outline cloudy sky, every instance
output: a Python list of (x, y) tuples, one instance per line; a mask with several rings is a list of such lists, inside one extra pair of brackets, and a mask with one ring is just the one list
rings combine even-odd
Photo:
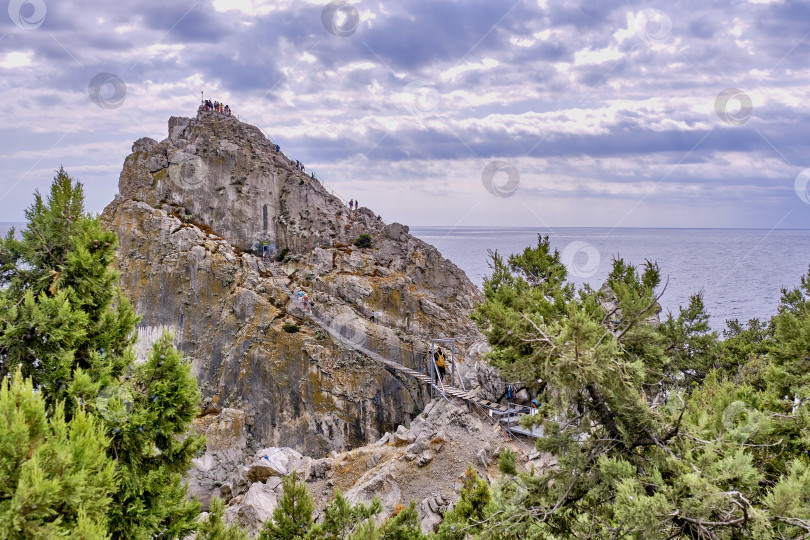
[(86, 184), (90, 211), (100, 211), (115, 194), (121, 166), (135, 138), (166, 138), (168, 117), (194, 115), (201, 94), (228, 103), (240, 117), (258, 126), (291, 157), (302, 161), (345, 199), (356, 198), (386, 219), (414, 225), (504, 225), (533, 226), (810, 228), (810, 110), (807, 103), (810, 77), (810, 3), (787, 0), (636, 2), (525, 0), (433, 0), (337, 2), (235, 0), (107, 1), (6, 0), (9, 14), (0, 11), (0, 221), (20, 221), (35, 189), (45, 190), (60, 164)]

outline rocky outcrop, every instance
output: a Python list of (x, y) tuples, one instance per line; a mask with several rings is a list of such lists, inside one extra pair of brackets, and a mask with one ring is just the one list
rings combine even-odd
[[(351, 306), (361, 317), (376, 312), (381, 324), (423, 338), (445, 335), (471, 335), (477, 332), (467, 315), (480, 295), (461, 270), (444, 258), (436, 249), (409, 234), (408, 227), (397, 223), (387, 225), (367, 207), (352, 211), (340, 200), (288, 158), (255, 127), (201, 108), (194, 119), (173, 117), (169, 120), (169, 137), (160, 143), (144, 137), (133, 144), (133, 153), (126, 158), (119, 184), (120, 194), (104, 213), (110, 218), (127, 210), (119, 206), (136, 200), (214, 233), (240, 250), (251, 251), (260, 241), (290, 252), (287, 270), (312, 290)], [(371, 235), (371, 248), (355, 249), (351, 245), (362, 233)]]
[[(373, 444), (347, 452), (334, 452), (324, 459), (312, 460), (290, 449), (269, 448), (260, 451), (246, 462), (234, 484), (239, 487), (225, 497), (229, 505), (225, 513), (226, 520), (239, 523), (252, 531), (258, 531), (263, 516), (272, 511), (281, 493), (279, 472), (289, 474), (295, 471), (304, 479), (315, 500), (317, 516), (339, 487), (350, 502), (368, 502), (378, 495), (384, 506), (383, 516), (387, 516), (399, 505), (406, 505), (412, 500), (416, 501), (423, 532), (436, 530), (444, 514), (458, 499), (468, 464), (472, 464), (483, 478), (492, 481), (498, 477), (497, 456), (509, 443), (485, 417), (472, 414), (463, 406), (440, 399), (432, 402), (408, 426), (402, 425)], [(534, 461), (525, 465), (529, 469), (550, 466), (536, 454)], [(269, 456), (273, 462), (272, 468), (263, 456)], [(260, 466), (266, 469), (258, 475)]]
[[(426, 403), (426, 393), (412, 380), (393, 375), (369, 359), (346, 348), (302, 317), (252, 248), (260, 241), (288, 251), (282, 267), (294, 286), (307, 292), (320, 305), (350, 320), (356, 319), (376, 334), (421, 345), (436, 336), (477, 335), (468, 314), (480, 295), (460, 269), (442, 257), (436, 249), (410, 235), (405, 225), (386, 224), (367, 207), (353, 212), (316, 180), (302, 171), (255, 127), (201, 108), (195, 118), (170, 118), (169, 137), (160, 142), (146, 138), (136, 141), (121, 173), (118, 197), (103, 211), (103, 221), (119, 235), (118, 263), (123, 287), (140, 315), (138, 354), (143, 355), (151, 342), (165, 330), (173, 331), (177, 347), (190, 359), (203, 395), (205, 412), (213, 416), (231, 408), (243, 412), (244, 456), (264, 447), (291, 447), (317, 459), (333, 450), (360, 446), (409, 421)], [(240, 459), (222, 449), (210, 450), (198, 463), (198, 477), (191, 481), (196, 492), (218, 488), (231, 471), (217, 463)], [(351, 245), (360, 234), (370, 234), (371, 247), (360, 249)], [(235, 415), (217, 422), (236, 422)]]
[[(371, 360), (341, 347), (308, 323), (289, 314), (288, 299), (257, 257), (237, 251), (231, 244), (216, 235), (140, 201), (129, 200), (118, 205), (109, 222), (118, 231), (121, 246), (118, 252), (123, 287), (132, 297), (137, 312), (142, 315), (140, 325), (141, 337), (156, 335), (155, 327), (173, 330), (177, 347), (189, 358), (203, 394), (203, 408), (210, 412), (229, 407), (243, 410), (247, 447), (293, 446), (310, 455), (322, 456), (332, 449), (357, 446), (410, 419), (413, 410), (425, 401), (421, 391), (412, 380), (398, 380)], [(283, 330), (284, 323), (297, 323), (300, 330), (292, 334)]]

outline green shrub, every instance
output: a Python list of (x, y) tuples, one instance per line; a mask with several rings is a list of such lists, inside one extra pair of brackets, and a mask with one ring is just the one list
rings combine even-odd
[(278, 262), (283, 262), (284, 260), (287, 256), (289, 252), (289, 248), (285, 247), (275, 256), (275, 260)]
[(354, 245), (360, 248), (371, 248), (371, 238), (369, 234), (363, 233), (355, 240)]
[(283, 330), (288, 333), (294, 333), (298, 332), (299, 328), (298, 324), (292, 323), (284, 323), (282, 327)]
[(499, 470), (504, 474), (515, 475), (517, 474), (516, 461), (516, 455), (512, 450), (507, 448), (502, 451), (499, 456), (498, 459)]

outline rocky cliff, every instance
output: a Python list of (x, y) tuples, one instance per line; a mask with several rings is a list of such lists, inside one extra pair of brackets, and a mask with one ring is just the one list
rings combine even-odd
[[(170, 118), (168, 138), (160, 142), (145, 138), (136, 141), (120, 175), (119, 194), (103, 213), (103, 219), (119, 236), (118, 264), (123, 286), (142, 318), (138, 331), (143, 351), (163, 329), (170, 329), (180, 350), (191, 359), (204, 397), (205, 413), (217, 413), (225, 406), (244, 411), (247, 449), (287, 445), (313, 457), (371, 441), (407, 422), (427, 403), (425, 393), (412, 380), (400, 380), (370, 360), (344, 348), (301, 317), (253, 249), (261, 243), (287, 251), (282, 268), (296, 286), (307, 292), (318, 305), (361, 323), (381, 335), (422, 345), (434, 337), (478, 334), (467, 316), (480, 294), (463, 273), (431, 246), (410, 235), (405, 225), (386, 224), (367, 207), (353, 211), (287, 157), (255, 127), (201, 108), (195, 118)], [(352, 245), (361, 234), (369, 234), (372, 246), (360, 250)], [(296, 323), (300, 330), (290, 333), (284, 330), (285, 323)]]

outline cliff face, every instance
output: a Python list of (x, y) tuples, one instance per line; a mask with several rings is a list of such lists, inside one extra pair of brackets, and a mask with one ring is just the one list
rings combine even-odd
[[(291, 446), (313, 456), (364, 443), (409, 420), (425, 402), (425, 393), (409, 380), (400, 381), (372, 361), (347, 350), (301, 318), (259, 258), (249, 252), (258, 241), (290, 249), (283, 270), (322, 307), (357, 321), (381, 334), (423, 345), (432, 337), (478, 335), (467, 316), (479, 293), (463, 273), (431, 246), (409, 235), (405, 225), (386, 225), (366, 207), (353, 212), (281, 153), (253, 126), (201, 109), (196, 118), (170, 118), (169, 137), (160, 143), (146, 138), (136, 141), (120, 175), (119, 196), (104, 210), (103, 219), (119, 236), (118, 264), (123, 286), (142, 318), (139, 328), (142, 352), (164, 328), (175, 332), (175, 344), (192, 360), (208, 413), (229, 405), (245, 411), (248, 446)], [(350, 244), (363, 233), (371, 235), (371, 248), (359, 249)], [(298, 322), (301, 331), (287, 334), (281, 327), (286, 323)], [(366, 319), (374, 311), (376, 324)]]

